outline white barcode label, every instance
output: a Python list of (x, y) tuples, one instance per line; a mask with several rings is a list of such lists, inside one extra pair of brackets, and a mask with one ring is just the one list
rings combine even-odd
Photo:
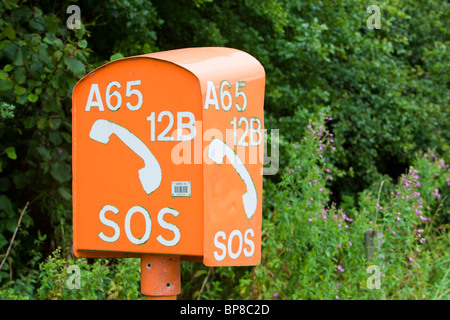
[(191, 195), (191, 182), (189, 181), (172, 181), (172, 197), (190, 197)]

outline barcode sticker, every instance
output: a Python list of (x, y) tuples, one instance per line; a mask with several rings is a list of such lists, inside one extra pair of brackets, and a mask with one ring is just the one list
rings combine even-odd
[(191, 182), (189, 181), (172, 181), (172, 197), (190, 197), (191, 195)]

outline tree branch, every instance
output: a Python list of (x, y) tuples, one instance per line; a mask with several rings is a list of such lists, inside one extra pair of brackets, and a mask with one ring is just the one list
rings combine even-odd
[(2, 261), (0, 265), (0, 270), (2, 269), (3, 265), (6, 260), (8, 256), (18, 230), (23, 216), (29, 204), (29, 202), (27, 202), (23, 210), (22, 211), (18, 221), (18, 223), (15, 230), (11, 240), (5, 256)]

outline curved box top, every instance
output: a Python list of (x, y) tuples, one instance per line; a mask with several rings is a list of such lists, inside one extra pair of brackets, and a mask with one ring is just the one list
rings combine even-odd
[(224, 47), (196, 47), (192, 48), (185, 48), (158, 52), (122, 58), (107, 63), (90, 72), (79, 81), (77, 85), (82, 82), (94, 73), (113, 64), (124, 60), (149, 58), (169, 62), (177, 65), (193, 73), (200, 81), (202, 90), (205, 90), (207, 80), (227, 79), (231, 77), (235, 77), (237, 73), (243, 74), (248, 78), (265, 78), (265, 70), (259, 61), (249, 54), (243, 51), (237, 49)]
[(231, 77), (235, 77), (237, 72), (244, 75), (250, 79), (254, 77), (265, 77), (264, 69), (260, 62), (248, 53), (236, 49), (221, 47), (202, 47), (198, 48), (188, 48), (147, 54), (139, 56), (159, 59), (176, 64), (190, 71), (197, 76), (202, 84), (208, 80), (223, 79), (227, 79)]

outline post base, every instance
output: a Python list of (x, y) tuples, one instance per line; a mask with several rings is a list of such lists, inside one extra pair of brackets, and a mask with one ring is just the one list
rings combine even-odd
[(166, 255), (143, 255), (141, 258), (141, 293), (145, 295), (147, 300), (176, 300), (176, 296), (181, 292), (180, 258), (180, 256)]

